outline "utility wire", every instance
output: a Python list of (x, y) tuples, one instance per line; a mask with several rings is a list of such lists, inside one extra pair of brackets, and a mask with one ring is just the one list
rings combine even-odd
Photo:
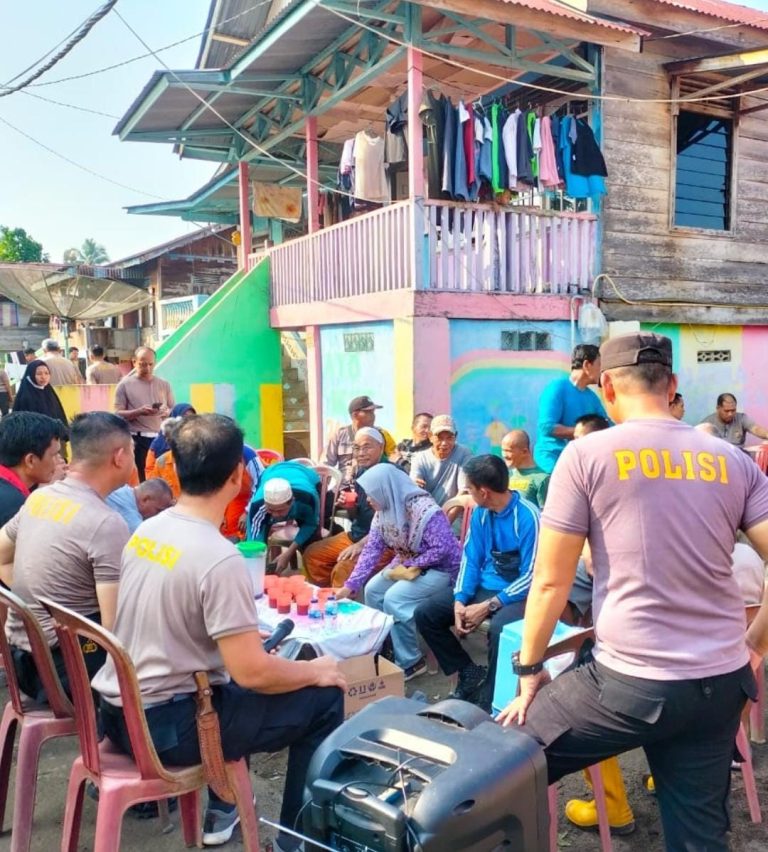
[(83, 112), (112, 119), (119, 120), (120, 116), (89, 108), (49, 98), (29, 91), (23, 90), (20, 94), (55, 105)]
[(25, 88), (52, 68), (65, 57), (86, 37), (96, 24), (106, 16), (116, 5), (119, 0), (107, 0), (107, 2), (92, 14), (85, 22), (74, 36), (44, 65), (23, 81), (12, 87), (4, 87), (0, 93), (0, 97), (5, 97)]

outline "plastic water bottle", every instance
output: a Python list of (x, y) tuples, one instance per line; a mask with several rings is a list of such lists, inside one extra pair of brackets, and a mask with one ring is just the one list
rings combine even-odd
[(311, 599), (308, 611), (308, 615), (310, 622), (310, 630), (315, 631), (322, 630), (323, 614), (320, 608), (319, 601), (316, 595)]
[(325, 618), (327, 627), (331, 630), (335, 630), (337, 628), (338, 618), (338, 602), (334, 594), (330, 594), (327, 599), (325, 606)]

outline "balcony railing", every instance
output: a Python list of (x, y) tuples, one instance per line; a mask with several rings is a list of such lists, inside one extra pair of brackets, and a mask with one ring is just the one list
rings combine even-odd
[(596, 237), (596, 217), (592, 215), (434, 201), (402, 201), (270, 249), (272, 306), (322, 301), (402, 289), (427, 289), (432, 291), (525, 294), (563, 294), (591, 289)]

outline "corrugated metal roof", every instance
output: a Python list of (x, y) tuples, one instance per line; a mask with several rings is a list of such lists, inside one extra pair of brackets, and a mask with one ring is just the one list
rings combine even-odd
[(266, 0), (211, 0), (211, 3), (197, 60), (196, 67), (213, 69), (226, 68), (244, 51), (245, 47), (217, 40), (212, 37), (217, 33), (251, 42), (255, 36), (265, 25), (271, 4)]
[[(593, 24), (620, 32), (633, 33), (642, 32), (636, 28), (621, 24), (599, 17), (594, 16), (569, 5), (553, 0), (503, 0), (507, 4), (522, 7), (579, 22)], [(425, 0), (424, 5), (432, 5)]]
[(733, 3), (724, 2), (724, 0), (655, 0), (660, 4), (694, 12), (734, 23), (741, 23), (763, 29), (768, 29), (768, 12)]

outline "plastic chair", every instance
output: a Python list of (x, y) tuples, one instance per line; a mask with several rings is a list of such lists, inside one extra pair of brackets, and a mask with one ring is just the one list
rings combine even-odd
[(306, 467), (313, 468), (316, 466), (314, 461), (309, 458), (296, 458), (289, 460), (302, 465)]
[[(335, 497), (343, 480), (343, 475), (341, 471), (334, 467), (323, 464), (318, 464), (314, 466), (316, 472), (320, 477), (321, 481), (320, 500), (321, 534), (325, 537), (329, 535), (330, 531), (324, 528), (325, 512), (325, 506), (329, 490), (334, 494), (334, 505), (335, 503)], [(333, 510), (331, 513), (331, 520), (333, 520)]]
[[(62, 852), (77, 852), (85, 784), (89, 780), (98, 788), (99, 798), (93, 852), (114, 852), (119, 849), (122, 819), (127, 808), (140, 802), (157, 801), (162, 805), (169, 798), (179, 796), (183, 835), (187, 846), (202, 846), (201, 812), (199, 792), (206, 782), (203, 767), (167, 768), (160, 762), (149, 732), (133, 663), (120, 642), (104, 628), (45, 598), (40, 598), (40, 602), (52, 616), (70, 682), (82, 755), (75, 760), (70, 773), (62, 835)], [(121, 754), (106, 737), (99, 743), (93, 695), (77, 637), (94, 642), (105, 650), (115, 665), (125, 720), (134, 757)], [(247, 764), (242, 760), (226, 763), (230, 785), (234, 793), (241, 820), (243, 842), (247, 852), (259, 852), (258, 828)]]
[(768, 473), (768, 444), (763, 444), (758, 447), (754, 455), (755, 462), (763, 473)]
[[(749, 733), (751, 742), (761, 744), (766, 743), (765, 728), (765, 668), (763, 664), (756, 673), (756, 678), (758, 690), (758, 700), (751, 705), (749, 712)], [(745, 609), (747, 626), (751, 625), (760, 608), (759, 604), (747, 605)]]
[[(612, 852), (612, 843), (607, 811), (607, 806), (600, 765), (596, 764), (587, 767), (592, 783), (594, 798), (596, 803), (598, 819), (598, 827), (602, 852)], [(573, 635), (549, 647), (546, 652), (544, 659), (546, 661), (565, 654), (578, 654), (586, 640), (594, 639), (594, 630), (590, 628)], [(558, 804), (557, 787), (554, 783), (548, 787), (548, 798), (550, 810), (550, 852), (558, 852)]]
[(255, 449), (254, 451), (266, 468), (273, 463), (285, 461), (282, 454), (275, 450), (265, 448)]
[(451, 510), (456, 509), (462, 509), (463, 511), (459, 536), (459, 543), (462, 548), (466, 539), (473, 511), (476, 506), (472, 498), (468, 495), (461, 495), (446, 501), (441, 508), (446, 515), (450, 519)]
[(762, 818), (752, 760), (751, 749), (743, 722), (739, 728), (736, 739), (736, 746), (742, 758), (739, 768), (742, 775), (751, 821), (756, 824), (762, 822)]
[(55, 668), (48, 643), (38, 621), (25, 603), (9, 591), (0, 588), (0, 621), (4, 622), (9, 609), (21, 619), (28, 638), (34, 661), (48, 699), (48, 706), (35, 705), (22, 697), (12, 660), (10, 647), (4, 630), (0, 629), (0, 653), (6, 672), (9, 700), (5, 707), (0, 725), (0, 831), (3, 827), (16, 730), (19, 729), (19, 737), (12, 832), (10, 844), (11, 852), (28, 852), (31, 841), (40, 751), (44, 742), (55, 737), (76, 735), (74, 709), (64, 693)]

